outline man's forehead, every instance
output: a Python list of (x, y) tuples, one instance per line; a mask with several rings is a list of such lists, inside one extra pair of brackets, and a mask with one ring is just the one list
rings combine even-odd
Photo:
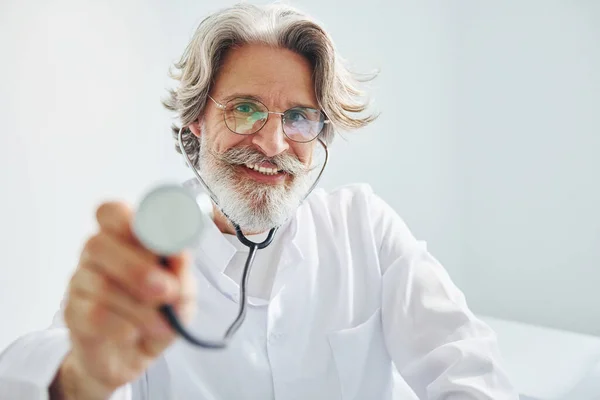
[(317, 106), (312, 75), (312, 65), (302, 56), (289, 50), (258, 45), (246, 45), (246, 46), (229, 50), (217, 75), (213, 94), (217, 96), (222, 100), (237, 95), (245, 95), (254, 97), (269, 106), (273, 105), (282, 106), (294, 105)]

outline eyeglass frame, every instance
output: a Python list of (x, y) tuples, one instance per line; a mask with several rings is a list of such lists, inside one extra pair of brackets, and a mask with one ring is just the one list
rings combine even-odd
[[(321, 134), (326, 125), (331, 123), (331, 119), (327, 119), (327, 115), (321, 110), (317, 110), (320, 112), (326, 117), (323, 122), (323, 126), (318, 134), (313, 138), (309, 140), (305, 141), (300, 141), (292, 139), (285, 131), (284, 126), (285, 126), (284, 117), (285, 113), (298, 107), (293, 107), (283, 112), (270, 111), (266, 105), (260, 101), (255, 99), (246, 98), (242, 96), (233, 98), (227, 101), (225, 105), (215, 100), (212, 96), (208, 95), (208, 96), (215, 104), (219, 109), (223, 111), (223, 119), (226, 126), (232, 133), (237, 134), (243, 136), (249, 136), (257, 133), (268, 123), (269, 114), (276, 114), (281, 116), (282, 130), (285, 136), (292, 141), (296, 143), (309, 143), (313, 141), (318, 138)], [(241, 99), (248, 100), (254, 102), (260, 103), (266, 110), (267, 114), (267, 118), (263, 124), (259, 129), (254, 132), (247, 134), (236, 132), (230, 128), (228, 124), (227, 124), (225, 112), (227, 103), (236, 99)], [(300, 107), (301, 108), (311, 108), (309, 107)]]

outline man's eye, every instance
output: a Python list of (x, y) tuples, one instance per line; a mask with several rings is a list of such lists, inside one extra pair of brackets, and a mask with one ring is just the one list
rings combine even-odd
[(256, 108), (252, 105), (247, 103), (243, 103), (235, 106), (234, 110), (237, 112), (244, 113), (252, 113), (256, 111)]
[(306, 118), (306, 117), (303, 112), (297, 111), (293, 111), (288, 114), (287, 119), (288, 119), (293, 122), (305, 120)]

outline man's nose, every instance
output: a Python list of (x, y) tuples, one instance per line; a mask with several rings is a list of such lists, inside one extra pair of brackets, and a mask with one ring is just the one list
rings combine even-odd
[(286, 137), (283, 132), (282, 121), (281, 116), (276, 114), (270, 114), (267, 123), (257, 132), (253, 136), (252, 143), (261, 149), (262, 152), (269, 158), (282, 153), (289, 149), (289, 144)]

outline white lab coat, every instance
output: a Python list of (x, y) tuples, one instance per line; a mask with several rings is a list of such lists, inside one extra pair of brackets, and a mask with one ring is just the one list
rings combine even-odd
[[(440, 263), (428, 252), (425, 243), (416, 240), (400, 217), (366, 185), (351, 185), (328, 193), (321, 189), (314, 191), (277, 235), (281, 252), (270, 301), (252, 299), (246, 320), (228, 348), (221, 351), (198, 349), (179, 339), (136, 381), (121, 387), (111, 400), (152, 400), (275, 399), (279, 400), (422, 399), (456, 400), (477, 399), (518, 399), (501, 365), (495, 333), (469, 310), (462, 293), (457, 289)], [(0, 399), (44, 399), (47, 388), (70, 345), (60, 310), (51, 329), (30, 334), (17, 340), (0, 357)], [(238, 285), (223, 272), (236, 250), (210, 222), (210, 227), (196, 246), (195, 271), (198, 282), (198, 314), (189, 327), (193, 332), (212, 338), (220, 337), (237, 310)]]

